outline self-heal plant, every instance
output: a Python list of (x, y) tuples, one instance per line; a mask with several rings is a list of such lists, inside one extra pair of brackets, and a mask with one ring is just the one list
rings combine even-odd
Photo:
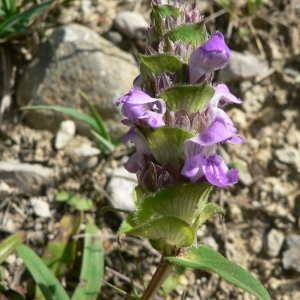
[(145, 55), (141, 55), (140, 74), (136, 79), (130, 92), (115, 102), (116, 106), (122, 104), (122, 112), (125, 118), (122, 122), (131, 128), (122, 141), (132, 141), (136, 146), (136, 151), (124, 166), (128, 171), (137, 174), (138, 185), (133, 192), (135, 211), (130, 212), (118, 231), (120, 241), (124, 235), (132, 235), (147, 238), (155, 249), (162, 253), (161, 261), (152, 279), (140, 299), (152, 299), (175, 264), (215, 272), (230, 282), (253, 294), (259, 299), (269, 299), (268, 293), (260, 283), (247, 271), (230, 261), (208, 246), (195, 244), (197, 230), (210, 216), (226, 213), (217, 204), (208, 202), (208, 197), (214, 186), (223, 188), (238, 182), (238, 170), (229, 169), (221, 156), (215, 153), (218, 143), (240, 144), (245, 140), (237, 134), (237, 130), (233, 122), (223, 109), (231, 103), (240, 104), (241, 100), (232, 95), (225, 84), (212, 84), (214, 72), (225, 67), (230, 57), (230, 51), (221, 32), (216, 32), (209, 36), (206, 31), (203, 18), (196, 6), (196, 2), (152, 0), (151, 24), (146, 33), (148, 42)]

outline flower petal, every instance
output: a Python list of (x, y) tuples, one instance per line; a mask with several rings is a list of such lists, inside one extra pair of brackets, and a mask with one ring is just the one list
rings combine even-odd
[(203, 155), (201, 155), (200, 160), (203, 167), (203, 171), (207, 180), (212, 184), (216, 186), (222, 187), (226, 187), (230, 185), (234, 184), (238, 182), (238, 170), (234, 169), (229, 170), (226, 164), (222, 158), (222, 157), (216, 154), (211, 154), (211, 155), (207, 157)]
[(208, 146), (223, 142), (235, 136), (237, 131), (233, 126), (229, 126), (225, 123), (224, 119), (217, 117), (204, 133), (203, 133), (199, 135), (194, 138), (190, 139), (196, 143), (200, 144), (202, 146)]
[(194, 50), (191, 55), (189, 61), (190, 79), (191, 83), (196, 83), (201, 77), (207, 73), (208, 77), (212, 72), (223, 68), (227, 63), (230, 57), (230, 51), (228, 47), (225, 42), (223, 34), (220, 32), (216, 32), (208, 41)]

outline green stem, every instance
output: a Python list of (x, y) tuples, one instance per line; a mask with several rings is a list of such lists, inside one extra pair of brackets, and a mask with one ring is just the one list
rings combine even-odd
[(158, 266), (153, 276), (143, 294), (140, 300), (148, 300), (153, 299), (156, 294), (169, 274), (175, 264), (165, 260), (163, 255)]

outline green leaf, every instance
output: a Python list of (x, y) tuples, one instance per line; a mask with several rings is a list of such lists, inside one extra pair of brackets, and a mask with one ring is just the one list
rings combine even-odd
[(132, 195), (135, 207), (136, 207), (140, 204), (139, 203), (143, 201), (147, 195), (147, 191), (145, 191), (145, 190), (141, 185), (137, 185), (133, 190), (133, 191)]
[(82, 213), (77, 215), (67, 215), (63, 216), (59, 224), (58, 233), (53, 240), (49, 241), (42, 259), (52, 272), (54, 274), (57, 276), (61, 276), (65, 273), (67, 268), (75, 258), (76, 250), (76, 241), (72, 239), (72, 236), (78, 234), (82, 220)]
[(86, 236), (84, 240), (83, 256), (81, 269), (80, 276), (80, 282), (75, 291), (72, 297), (72, 300), (92, 300), (96, 299), (100, 291), (102, 283), (100, 279), (104, 278), (103, 277), (104, 271), (104, 252), (102, 244), (102, 240), (98, 237), (93, 237), (88, 235), (99, 235), (100, 231), (95, 224), (87, 223), (85, 232)]
[(75, 194), (71, 196), (67, 202), (70, 205), (74, 206), (77, 210), (82, 211), (90, 211), (94, 206), (93, 200), (89, 198), (82, 197)]
[(25, 231), (19, 231), (21, 232), (17, 232), (9, 236), (4, 240), (1, 242), (0, 247), (0, 264), (2, 264), (5, 259), (11, 254), (14, 249), (15, 245), (24, 241), (26, 236), (26, 235)]
[(102, 136), (106, 141), (110, 142), (111, 140), (111, 139), (107, 130), (104, 122), (94, 106), (92, 104), (86, 95), (81, 91), (78, 92), (87, 104), (95, 121), (97, 122), (98, 128), (99, 130), (96, 132), (97, 134)]
[(37, 5), (35, 5), (31, 7), (25, 11), (21, 13), (15, 14), (10, 17), (0, 24), (0, 38), (3, 38), (7, 36), (12, 33), (14, 33), (13, 26), (17, 25), (22, 22), (27, 22), (31, 20), (36, 16), (46, 9), (51, 4), (52, 4), (53, 0), (48, 0), (50, 1), (45, 1)]
[(152, 23), (155, 24), (155, 28), (159, 31), (160, 34), (164, 34), (165, 33), (164, 24), (161, 23), (161, 18), (165, 18), (164, 19), (172, 14), (178, 17), (179, 16), (181, 12), (179, 8), (177, 8), (173, 5), (154, 5), (151, 12), (150, 16), (151, 20)]
[(211, 272), (216, 273), (227, 281), (241, 288), (250, 293), (256, 297), (260, 300), (269, 300), (270, 298), (267, 291), (257, 279), (249, 272), (233, 262), (230, 261), (224, 257), (216, 251), (209, 247), (205, 245), (198, 245), (192, 247), (182, 254), (176, 257), (166, 257), (167, 260), (173, 263), (187, 267), (198, 269), (202, 269)]
[(141, 137), (145, 139), (149, 146), (153, 155), (159, 164), (163, 165), (165, 163), (169, 162), (175, 167), (179, 167), (180, 163), (179, 158), (186, 158), (183, 149), (183, 143), (188, 139), (194, 137), (194, 134), (186, 130), (179, 128), (162, 127), (154, 129), (145, 127), (140, 127), (138, 131)]
[(101, 214), (104, 214), (108, 212), (119, 212), (126, 213), (126, 214), (130, 213), (130, 211), (122, 209), (118, 209), (113, 207), (108, 206), (104, 206), (101, 210)]
[(34, 280), (41, 290), (46, 299), (47, 300), (68, 300), (69, 298), (63, 287), (61, 285), (58, 280), (45, 265), (43, 261), (38, 257), (36, 253), (31, 250), (30, 248), (25, 245), (21, 244), (17, 244), (15, 248), (20, 257), (22, 258), (25, 264), (32, 276)]
[(166, 90), (158, 96), (166, 102), (168, 107), (171, 111), (175, 111), (182, 108), (186, 110), (189, 113), (199, 111), (201, 112), (206, 106), (209, 101), (213, 96), (215, 92), (214, 88), (207, 82), (197, 85), (190, 85), (176, 86)]
[(169, 31), (164, 35), (165, 40), (167, 43), (167, 39), (169, 39), (174, 42), (181, 40), (185, 43), (192, 43), (192, 48), (193, 50), (197, 47), (203, 44), (207, 41), (207, 33), (204, 25), (204, 21), (194, 24), (188, 23), (190, 24), (184, 24), (180, 25)]
[(132, 212), (131, 213), (130, 212), (122, 223), (118, 231), (118, 236), (121, 238), (128, 232), (133, 229), (133, 228), (137, 226), (136, 217), (135, 219), (135, 214), (136, 213)]
[(25, 106), (20, 109), (23, 110), (31, 110), (42, 109), (53, 110), (68, 114), (69, 115), (87, 124), (91, 127), (97, 132), (101, 130), (98, 126), (98, 124), (94, 118), (84, 113), (72, 108), (56, 105), (35, 105), (33, 106)]
[(91, 132), (97, 140), (99, 149), (101, 149), (107, 156), (115, 151), (115, 147), (110, 141), (106, 139), (96, 132), (92, 130)]
[(186, 247), (191, 245), (194, 241), (195, 236), (193, 231), (191, 227), (184, 221), (175, 217), (171, 216), (163, 216), (144, 223), (139, 225), (124, 233), (128, 235), (140, 236), (145, 238), (152, 239), (157, 239), (162, 240), (165, 244), (169, 246), (173, 246)]
[(71, 195), (67, 192), (65, 191), (61, 191), (57, 193), (55, 197), (55, 200), (59, 202), (65, 202), (69, 200), (70, 196)]
[(153, 75), (158, 76), (162, 74), (167, 70), (171, 72), (176, 72), (181, 80), (182, 80), (183, 76), (182, 72), (183, 66), (184, 63), (178, 58), (176, 56), (169, 54), (157, 54), (153, 55), (149, 55), (149, 56), (144, 55), (140, 55), (141, 61), (140, 68), (142, 77), (144, 82), (149, 78), (153, 78)]
[(174, 216), (190, 224), (194, 221), (204, 208), (208, 197), (213, 187), (208, 183), (197, 183), (193, 184), (181, 184), (175, 185), (162, 189), (158, 193), (148, 196), (141, 204), (137, 212), (138, 221), (142, 223), (159, 216)]
[(225, 215), (225, 211), (218, 205), (214, 203), (207, 203), (202, 210), (197, 223), (197, 227), (199, 227), (201, 225), (212, 216), (217, 215), (215, 214), (220, 214)]
[(74, 206), (77, 210), (82, 211), (87, 211), (91, 210), (94, 206), (93, 200), (89, 198), (85, 198), (76, 194), (71, 194), (71, 195), (67, 192), (63, 191), (59, 191), (61, 192), (58, 192), (55, 198), (56, 201), (61, 202), (65, 202), (69, 205)]

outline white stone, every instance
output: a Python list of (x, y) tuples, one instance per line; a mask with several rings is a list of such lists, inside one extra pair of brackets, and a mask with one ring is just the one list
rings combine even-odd
[(54, 170), (43, 166), (38, 164), (21, 163), (21, 162), (15, 160), (11, 161), (6, 161), (0, 162), (0, 179), (6, 182), (9, 186), (14, 187), (18, 187), (20, 190), (27, 191), (31, 190), (35, 188), (35, 186), (39, 186), (46, 183), (51, 181), (54, 175)]
[(144, 31), (148, 26), (148, 24), (142, 15), (138, 13), (130, 11), (123, 11), (119, 13), (118, 14), (114, 20), (114, 26), (122, 33), (130, 38), (136, 39), (137, 38), (143, 38), (144, 36)]
[(300, 155), (299, 150), (295, 149), (295, 148), (290, 146), (286, 146), (285, 148), (279, 149), (275, 151), (275, 154), (278, 160), (284, 163), (289, 164), (296, 164), (300, 163)]
[(227, 82), (247, 80), (251, 79), (259, 75), (265, 74), (268, 70), (268, 65), (266, 60), (249, 53), (245, 54), (240, 53), (235, 51), (231, 51), (231, 56), (227, 66), (219, 72), (218, 80), (221, 81)]
[(49, 208), (49, 204), (42, 199), (43, 198), (37, 197), (32, 197), (31, 199), (30, 197), (30, 202), (33, 208), (34, 213), (39, 217), (46, 218), (50, 217), (51, 215), (50, 209)]
[(287, 270), (292, 270), (296, 271), (300, 273), (300, 250), (299, 252), (300, 246), (300, 236), (291, 236), (287, 238), (287, 242), (288, 248), (283, 254), (282, 263), (284, 269)]
[(79, 156), (87, 157), (88, 156), (96, 156), (100, 154), (101, 152), (99, 148), (92, 147), (90, 144), (83, 144), (78, 148), (73, 151)]
[(63, 149), (74, 136), (76, 131), (76, 126), (74, 121), (70, 120), (65, 120), (67, 121), (62, 121), (60, 124), (60, 126), (56, 134), (55, 141), (54, 145), (57, 150)]
[(265, 248), (266, 254), (270, 257), (277, 257), (279, 253), (281, 248), (284, 241), (284, 235), (282, 232), (275, 229), (272, 229), (268, 234), (266, 237), (265, 244)]
[(115, 208), (127, 210), (132, 211), (135, 209), (132, 194), (133, 190), (137, 183), (136, 175), (128, 172), (123, 167), (112, 170), (111, 178), (108, 184), (107, 189), (108, 193), (111, 195), (112, 199), (110, 200), (110, 204)]

